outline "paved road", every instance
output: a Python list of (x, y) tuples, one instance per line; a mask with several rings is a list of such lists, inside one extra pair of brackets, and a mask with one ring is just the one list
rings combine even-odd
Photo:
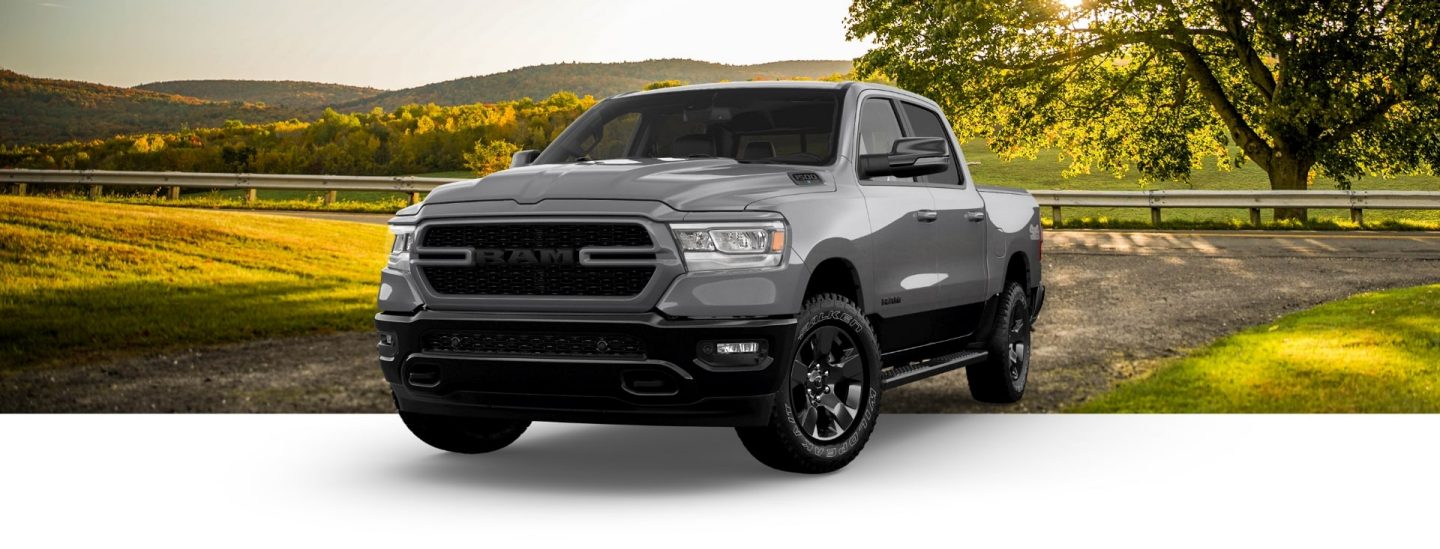
[[(1170, 232), (1055, 231), (1047, 234), (1044, 263), (1049, 298), (1035, 334), (1035, 356), (1029, 392), (1019, 405), (998, 407), (971, 401), (963, 372), (949, 373), (886, 393), (885, 409), (898, 412), (1015, 411), (1054, 411), (1104, 391), (1115, 382), (1147, 371), (1160, 359), (1173, 356), (1244, 327), (1268, 322), (1280, 315), (1364, 291), (1440, 282), (1440, 233)], [(31, 372), (0, 379), (0, 411), (250, 411), (331, 412), (387, 411), (391, 405), (373, 359), (373, 339), (367, 333), (263, 341), (186, 351), (103, 364)], [(277, 214), (384, 223), (385, 214)]]

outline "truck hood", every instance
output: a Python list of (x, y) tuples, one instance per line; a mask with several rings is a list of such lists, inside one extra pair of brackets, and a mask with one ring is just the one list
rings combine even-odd
[[(834, 191), (834, 182), (822, 171), (803, 166), (760, 164), (743, 164), (730, 159), (633, 159), (530, 166), (502, 171), (479, 179), (442, 185), (428, 195), (425, 202), (430, 204), (482, 201), (510, 200), (522, 204), (534, 204), (548, 199), (631, 200), (661, 202), (678, 211), (712, 211), (743, 210), (747, 205), (759, 200), (798, 193)], [(798, 185), (790, 176), (793, 171), (819, 174), (824, 184)]]

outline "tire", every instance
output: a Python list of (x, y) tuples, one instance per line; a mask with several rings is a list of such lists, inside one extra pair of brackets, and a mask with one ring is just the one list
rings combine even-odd
[(471, 418), (429, 415), (400, 411), (400, 417), (409, 430), (419, 439), (432, 447), (449, 452), (464, 454), (476, 454), (492, 452), (508, 446), (521, 436), (530, 425), (529, 421)]
[(880, 356), (875, 334), (868, 321), (854, 304), (845, 297), (834, 294), (820, 294), (807, 300), (799, 319), (794, 356), (776, 394), (769, 422), (766, 426), (737, 428), (738, 436), (751, 455), (766, 465), (782, 471), (811, 474), (828, 473), (844, 467), (859, 454), (873, 431), (880, 405)]
[(990, 357), (983, 363), (966, 367), (971, 396), (980, 402), (995, 403), (1014, 403), (1022, 398), (1026, 387), (1030, 362), (1031, 344), (1030, 308), (1024, 288), (1018, 283), (1010, 282), (1001, 296), (991, 335), (986, 347)]

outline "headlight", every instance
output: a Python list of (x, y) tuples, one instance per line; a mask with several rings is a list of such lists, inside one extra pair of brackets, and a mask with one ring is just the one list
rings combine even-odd
[(671, 224), (672, 232), (684, 256), (687, 267), (690, 271), (775, 267), (780, 266), (787, 243), (785, 223), (777, 222), (698, 224)]
[(412, 248), (414, 235), (415, 227), (410, 225), (389, 225), (390, 232), (393, 236), (392, 245), (390, 253), (390, 260), (392, 264), (403, 263)]

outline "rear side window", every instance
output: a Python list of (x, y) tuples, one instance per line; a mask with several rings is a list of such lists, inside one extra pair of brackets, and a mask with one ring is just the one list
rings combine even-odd
[(916, 178), (921, 182), (940, 184), (958, 185), (962, 183), (958, 163), (959, 156), (954, 149), (954, 144), (945, 129), (943, 119), (936, 113), (930, 109), (906, 102), (902, 102), (902, 109), (916, 137), (935, 137), (944, 138), (949, 145), (952, 166), (950, 170), (941, 173)]

